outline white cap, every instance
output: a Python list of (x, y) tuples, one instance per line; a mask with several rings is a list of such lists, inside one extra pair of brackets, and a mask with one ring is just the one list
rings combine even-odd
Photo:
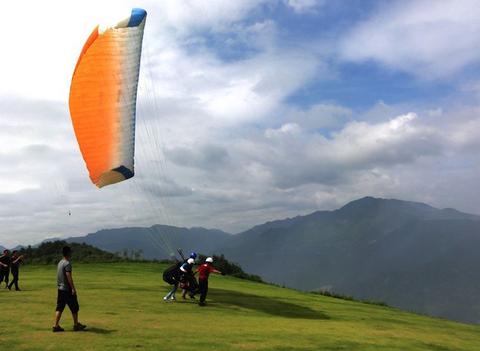
[(187, 263), (192, 264), (196, 263), (194, 262), (196, 261), (192, 258), (189, 258), (187, 261)]
[(207, 257), (205, 261), (206, 262), (213, 263), (213, 258), (211, 257)]

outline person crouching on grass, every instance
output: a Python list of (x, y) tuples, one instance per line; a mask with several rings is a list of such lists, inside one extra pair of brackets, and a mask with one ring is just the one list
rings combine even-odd
[(204, 264), (200, 265), (197, 270), (199, 274), (199, 287), (200, 297), (199, 306), (205, 306), (206, 304), (205, 302), (208, 291), (208, 279), (210, 273), (216, 273), (220, 274), (225, 275), (225, 273), (221, 272), (213, 267), (212, 262), (213, 264), (213, 258), (207, 257)]
[(70, 247), (66, 246), (62, 249), (63, 259), (59, 261), (57, 268), (57, 284), (58, 290), (56, 311), (55, 318), (55, 323), (52, 329), (53, 332), (62, 332), (64, 330), (59, 324), (65, 306), (67, 305), (71, 311), (74, 323), (74, 331), (79, 331), (85, 329), (86, 326), (78, 322), (78, 316), (79, 306), (77, 298), (77, 293), (74, 284), (72, 274), (72, 266), (70, 260), (72, 251)]

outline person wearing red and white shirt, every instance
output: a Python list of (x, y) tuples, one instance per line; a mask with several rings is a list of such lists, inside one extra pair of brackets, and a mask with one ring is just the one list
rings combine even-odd
[(212, 262), (213, 264), (213, 260), (211, 257), (207, 257), (204, 264), (200, 265), (197, 269), (199, 276), (199, 285), (200, 299), (199, 306), (205, 306), (206, 304), (205, 302), (208, 290), (208, 280), (210, 273), (216, 273), (224, 275), (223, 273), (213, 267)]

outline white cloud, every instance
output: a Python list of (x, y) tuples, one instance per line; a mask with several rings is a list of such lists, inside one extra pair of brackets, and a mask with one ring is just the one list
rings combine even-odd
[(286, 4), (292, 8), (297, 13), (305, 13), (316, 10), (319, 7), (323, 5), (325, 1), (323, 0), (286, 0)]
[(8, 48), (0, 58), (0, 74), (2, 78), (0, 89), (0, 95), (18, 95), (31, 98), (63, 101), (67, 101), (68, 97), (70, 79), (80, 51), (86, 39), (95, 26), (105, 18), (110, 18), (112, 14), (125, 13), (124, 9), (133, 1), (99, 1), (88, 0), (80, 2), (70, 2), (50, 0), (41, 1), (27, 0), (2, 2), (2, 11), (5, 15), (1, 23), (0, 40), (4, 48)]
[(262, 4), (271, 0), (245, 0), (239, 1), (209, 0), (208, 2), (200, 0), (189, 0), (183, 1), (169, 0), (163, 2), (160, 7), (163, 19), (169, 26), (173, 26), (177, 30), (187, 33), (195, 29), (202, 28), (217, 30), (229, 25), (242, 19), (250, 12)]
[(265, 135), (267, 138), (271, 138), (280, 137), (286, 135), (290, 135), (294, 136), (300, 134), (301, 130), (298, 124), (294, 123), (286, 123), (279, 128), (277, 129), (268, 129), (265, 131)]
[(354, 121), (346, 124), (340, 131), (336, 132), (329, 138), (323, 136), (310, 130), (300, 133), (299, 126), (293, 123), (286, 124), (278, 129), (267, 129), (265, 133), (266, 139), (258, 141), (251, 140), (246, 142), (241, 148), (246, 154), (245, 159), (255, 160), (268, 170), (276, 186), (283, 188), (291, 188), (310, 183), (327, 184), (340, 184), (351, 181), (351, 175), (359, 171), (370, 171), (378, 167), (389, 167), (400, 164), (410, 163), (423, 156), (439, 155), (442, 151), (440, 137), (433, 128), (416, 123), (416, 115), (411, 113), (399, 116), (389, 121), (375, 124)]
[(447, 138), (451, 144), (457, 148), (471, 150), (477, 153), (480, 146), (480, 108), (475, 108), (473, 109), (467, 109), (469, 116), (475, 116), (475, 118), (471, 118), (463, 119), (462, 116), (457, 116), (456, 120), (449, 120), (448, 127), (443, 130), (446, 140)]
[(341, 57), (346, 60), (357, 62), (373, 60), (392, 69), (404, 71), (427, 79), (448, 77), (469, 65), (478, 63), (480, 59), (480, 54), (477, 49), (480, 44), (480, 7), (477, 0), (446, 0), (442, 1), (428, 0), (412, 1), (385, 2), (369, 19), (353, 27), (345, 37), (341, 40), (339, 49)]
[(229, 155), (225, 148), (211, 144), (205, 144), (192, 149), (184, 147), (174, 147), (166, 150), (167, 156), (169, 159), (178, 164), (187, 167), (191, 167), (204, 169), (208, 171), (214, 170), (220, 167), (225, 167), (229, 162)]
[(269, 113), (287, 96), (307, 82), (319, 68), (318, 59), (308, 54), (293, 54), (286, 52), (270, 51), (259, 54), (249, 59), (229, 63), (225, 63), (209, 54), (188, 55), (185, 51), (177, 46), (159, 50), (163, 52), (148, 68), (159, 82), (157, 89), (158, 97), (163, 98), (180, 98), (188, 100), (199, 108), (203, 109), (205, 114), (212, 118), (218, 119), (228, 123), (245, 120), (261, 119)]
[(147, 10), (148, 16), (145, 37), (145, 44), (155, 48), (154, 42), (166, 41), (170, 43), (180, 36), (187, 36), (199, 29), (206, 28), (210, 30), (227, 26), (241, 19), (265, 1), (259, 0), (228, 1), (220, 0), (211, 0), (207, 2), (198, 0), (179, 1), (173, 0), (162, 1), (144, 0), (140, 1), (126, 0), (107, 0), (97, 1), (93, 0), (75, 1), (45, 0), (40, 2), (33, 0), (17, 0), (2, 3), (2, 12), (9, 15), (2, 19), (0, 35), (0, 41), (7, 50), (0, 58), (0, 74), (2, 81), (0, 88), (0, 95), (18, 95), (30, 98), (67, 101), (70, 81), (79, 53), (87, 37), (97, 24), (107, 22), (114, 18), (122, 17), (131, 7), (142, 7)]
[(373, 165), (380, 166), (386, 164), (394, 164), (407, 162), (415, 159), (423, 155), (437, 154), (442, 151), (439, 149), (441, 145), (434, 129), (421, 125), (415, 123), (417, 118), (416, 114), (412, 113), (399, 116), (389, 121), (372, 125), (365, 122), (354, 122), (347, 124), (343, 130), (333, 135), (332, 148), (331, 153), (342, 163), (371, 167)]
[(308, 109), (302, 109), (294, 108), (287, 111), (284, 117), (287, 120), (295, 120), (296, 123), (307, 129), (318, 129), (327, 128), (334, 129), (342, 126), (352, 117), (353, 111), (345, 107), (328, 103), (321, 103), (310, 106)]

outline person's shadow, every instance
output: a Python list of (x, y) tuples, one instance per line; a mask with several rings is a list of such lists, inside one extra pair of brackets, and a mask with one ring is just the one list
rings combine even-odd
[(222, 305), (227, 305), (240, 307), (287, 318), (306, 319), (331, 319), (328, 315), (320, 311), (312, 309), (308, 307), (277, 299), (278, 298), (255, 295), (236, 291), (220, 289), (209, 289), (209, 296), (216, 308)]
[(88, 327), (82, 331), (87, 333), (104, 334), (110, 334), (116, 332), (116, 330), (112, 330), (96, 327)]

